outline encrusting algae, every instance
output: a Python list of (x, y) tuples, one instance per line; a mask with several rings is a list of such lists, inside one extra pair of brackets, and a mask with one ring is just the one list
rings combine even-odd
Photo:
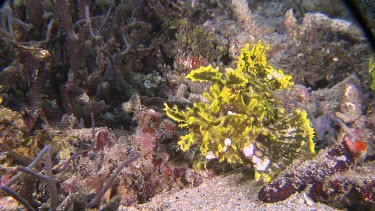
[(307, 115), (306, 111), (298, 109), (291, 111), (286, 108), (283, 102), (279, 101), (275, 96), (275, 91), (289, 89), (293, 84), (291, 76), (284, 74), (282, 70), (277, 70), (268, 64), (265, 53), (268, 48), (260, 41), (249, 51), (249, 43), (242, 49), (239, 56), (236, 69), (228, 68), (225, 73), (221, 73), (218, 69), (211, 66), (203, 67), (192, 71), (185, 77), (195, 82), (211, 82), (211, 86), (208, 92), (202, 93), (208, 102), (202, 102), (194, 103), (193, 107), (183, 111), (174, 106), (172, 108), (165, 104), (165, 109), (167, 116), (178, 122), (180, 127), (188, 129), (188, 134), (181, 136), (178, 143), (182, 151), (187, 151), (198, 146), (200, 151), (195, 160), (195, 166), (198, 167), (210, 160), (216, 159), (230, 163), (252, 164), (256, 171), (255, 179), (268, 182), (279, 172), (292, 162), (295, 158), (308, 157), (315, 154), (313, 138), (314, 132)]

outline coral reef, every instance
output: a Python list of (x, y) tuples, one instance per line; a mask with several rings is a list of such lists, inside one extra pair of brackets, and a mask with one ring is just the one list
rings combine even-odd
[(303, 190), (306, 186), (323, 180), (327, 177), (334, 174), (347, 171), (355, 165), (355, 159), (343, 141), (327, 152), (321, 152), (318, 156), (324, 158), (315, 160), (307, 161), (304, 163), (300, 163), (290, 166), (287, 171), (278, 178), (272, 181), (261, 189), (259, 193), (259, 199), (265, 202), (275, 202), (284, 200), (296, 192)]
[[(183, 189), (201, 184), (203, 179), (234, 170), (246, 169), (245, 177), (268, 181), (274, 178), (269, 186), (282, 192), (277, 193), (264, 189), (262, 193), (266, 201), (269, 194), (281, 199), (308, 186), (313, 187), (305, 191), (315, 200), (340, 208), (373, 208), (373, 176), (375, 112), (373, 99), (374, 79), (373, 62), (368, 67), (368, 59), (372, 56), (365, 37), (337, 1), (269, 1), (223, 0), (201, 1), (162, 0), (100, 1), (76, 0), (33, 0), (17, 1), (10, 0), (1, 2), (0, 14), (0, 209), (25, 210), (114, 210), (146, 203), (154, 196), (171, 189)], [(373, 27), (371, 1), (359, 1)], [(207, 170), (194, 171), (190, 164), (207, 165)], [(182, 129), (162, 112), (163, 106), (171, 117), (178, 121)], [(323, 174), (306, 171), (303, 166), (313, 169)], [(255, 43), (255, 48), (249, 49), (246, 43)], [(314, 148), (311, 125), (315, 128)], [(256, 44), (256, 40), (261, 40), (268, 45)], [(313, 157), (314, 149), (320, 154)], [(290, 170), (298, 165), (297, 171)]]
[(351, 131), (342, 135), (341, 142), (336, 145), (329, 150), (321, 151), (315, 160), (294, 164), (288, 168), (288, 170), (281, 174), (279, 178), (274, 180), (262, 188), (259, 193), (259, 199), (265, 202), (275, 202), (284, 200), (298, 191), (303, 191), (306, 187), (311, 186), (308, 191), (309, 195), (314, 201), (328, 203), (338, 208), (344, 208), (355, 207), (363, 209), (372, 209), (374, 206), (374, 191), (375, 185), (372, 177), (373, 163), (364, 167), (358, 166), (358, 162), (362, 162), (363, 157), (366, 149), (366, 145), (363, 139), (363, 134), (358, 131)]
[(287, 73), (292, 75), (296, 84), (301, 84), (310, 87), (315, 90), (327, 87), (331, 87), (335, 84), (343, 80), (350, 74), (355, 73), (363, 80), (367, 80), (367, 77), (362, 70), (367, 67), (367, 59), (370, 54), (368, 46), (363, 39), (361, 29), (349, 21), (345, 21), (341, 19), (333, 19), (322, 13), (307, 13), (302, 19), (301, 24), (297, 20), (292, 10), (288, 10), (285, 15), (284, 25), (288, 34), (294, 41), (288, 44), (288, 41), (283, 42), (281, 49), (288, 49), (288, 50), (273, 54), (271, 58), (275, 65), (281, 68)]
[(300, 0), (288, 0), (286, 4), (290, 7), (298, 11), (298, 14), (302, 17), (307, 13), (318, 12), (326, 14), (332, 17), (340, 17), (347, 16), (349, 11), (345, 10), (345, 4), (338, 4), (333, 2), (329, 2), (317, 0), (306, 1)]
[(248, 2), (244, 0), (233, 0), (232, 3), (232, 7), (235, 17), (236, 15), (237, 20), (241, 22), (242, 23), (241, 26), (243, 29), (245, 31), (252, 34), (257, 33), (253, 30), (256, 28), (254, 20), (254, 18), (248, 5)]
[(266, 47), (259, 41), (251, 50), (248, 45), (242, 49), (238, 60), (236, 69), (227, 69), (225, 76), (212, 66), (202, 67), (189, 73), (186, 78), (196, 81), (203, 82), (207, 81), (211, 82), (210, 91), (203, 94), (209, 103), (197, 102), (192, 108), (187, 108), (187, 111), (180, 111), (175, 105), (172, 109), (165, 103), (166, 114), (172, 119), (178, 122), (180, 127), (189, 129), (189, 133), (181, 137), (178, 143), (182, 151), (187, 151), (197, 145), (200, 155), (196, 163), (197, 167), (202, 163), (216, 158), (220, 161), (226, 161), (230, 163), (247, 163), (251, 160), (256, 171), (256, 180), (270, 181), (279, 171), (292, 162), (293, 158), (309, 156), (315, 153), (313, 140), (313, 130), (310, 125), (306, 112), (296, 109), (287, 112), (275, 95), (275, 91), (289, 88), (292, 84), (290, 76), (284, 75), (281, 70), (276, 70), (267, 63), (265, 55)]
[[(368, 209), (373, 207), (373, 195), (370, 194), (374, 190), (371, 182), (373, 179), (369, 172), (373, 172), (373, 162), (371, 158), (373, 154), (372, 136), (373, 132), (365, 128), (367, 117), (363, 116), (364, 104), (365, 97), (358, 88), (360, 82), (356, 76), (351, 75), (330, 89), (319, 90), (312, 93), (313, 96), (322, 99), (318, 104), (317, 113), (323, 114), (314, 122), (316, 133), (318, 138), (328, 141), (327, 146), (320, 150), (318, 154), (313, 160), (309, 160), (302, 163), (299, 161), (290, 166), (275, 179), (261, 189), (259, 193), (259, 199), (265, 202), (277, 202), (285, 199), (297, 192), (306, 191), (314, 201), (327, 203), (338, 208), (355, 208)], [(344, 106), (348, 104), (353, 105), (352, 109), (348, 109)], [(341, 132), (337, 135), (336, 128), (341, 128)], [(329, 98), (324, 99), (319, 96), (326, 96)], [(360, 177), (357, 172), (363, 172)], [(330, 112), (337, 110), (335, 113)]]
[[(48, 206), (55, 210), (60, 210), (72, 203), (76, 206), (80, 205), (86, 208), (96, 207), (104, 202), (103, 206), (114, 206), (108, 193), (117, 195), (120, 199), (117, 205), (121, 204), (129, 206), (148, 201), (154, 195), (163, 191), (187, 185), (196, 185), (200, 183), (200, 175), (188, 171), (187, 165), (174, 163), (173, 153), (168, 153), (162, 145), (171, 145), (176, 138), (176, 124), (169, 120), (160, 118), (160, 114), (151, 109), (137, 111), (136, 118), (138, 125), (135, 135), (124, 135), (118, 138), (117, 134), (107, 128), (98, 128), (93, 125), (93, 129), (69, 129), (61, 133), (50, 129), (49, 134), (53, 139), (54, 146), (49, 145), (39, 152), (37, 157), (34, 161), (27, 158), (32, 156), (19, 154), (6, 147), (4, 142), (0, 145), (2, 153), (6, 152), (14, 161), (28, 167), (16, 167), (20, 170), (47, 182), (53, 181), (54, 186), (58, 183), (58, 192), (52, 192), (47, 198), (38, 195), (32, 196), (35, 189), (45, 189), (44, 185), (37, 183), (33, 177), (27, 181), (24, 177), (18, 184), (19, 176), (11, 176), (16, 172), (7, 170), (2, 167), (1, 186), (2, 190), (18, 199), (26, 208), (34, 211), (34, 207), (43, 207)], [(39, 165), (44, 156), (56, 153), (55, 157), (59, 162), (55, 165), (49, 160), (43, 161), (49, 165), (48, 175), (43, 176), (38, 172), (42, 170)], [(82, 196), (81, 202), (69, 202), (77, 200), (77, 193)], [(125, 173), (122, 169), (131, 163), (134, 163)], [(21, 124), (14, 116), (13, 121), (15, 125)], [(11, 118), (3, 112), (6, 119)], [(52, 189), (47, 187), (48, 193)], [(67, 198), (61, 202), (61, 198)], [(52, 188), (57, 191), (56, 187)], [(52, 159), (47, 157), (44, 159)], [(71, 165), (72, 161), (75, 165)]]
[(323, 181), (316, 182), (309, 190), (309, 194), (313, 200), (333, 205), (333, 206), (343, 210), (345, 208), (371, 210), (374, 209), (375, 205), (375, 194), (374, 196), (375, 188), (375, 182), (373, 176), (374, 162), (372, 162), (368, 168), (358, 167), (345, 173), (339, 174), (335, 174)]

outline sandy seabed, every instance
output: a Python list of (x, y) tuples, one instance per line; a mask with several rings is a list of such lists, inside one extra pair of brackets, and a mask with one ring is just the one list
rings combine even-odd
[(263, 210), (272, 211), (297, 210), (301, 211), (308, 210), (320, 210), (328, 211), (339, 210), (320, 203), (315, 203), (310, 199), (305, 197), (303, 192), (294, 194), (286, 200), (274, 203), (264, 203), (258, 199), (258, 193), (262, 186), (262, 185), (248, 178), (244, 178), (243, 174), (238, 173), (225, 176), (219, 176), (205, 180), (199, 187), (186, 188), (182, 190), (172, 190), (156, 196), (149, 202), (145, 204), (130, 208), (123, 207), (118, 210), (204, 210), (211, 211), (215, 210), (219, 211), (234, 210), (255, 210), (259, 211)]

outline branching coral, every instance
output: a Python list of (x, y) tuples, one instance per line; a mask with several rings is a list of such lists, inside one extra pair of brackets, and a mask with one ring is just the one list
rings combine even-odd
[[(36, 158), (32, 160), (16, 153), (3, 144), (0, 144), (0, 152), (4, 152), (8, 153), (10, 158), (17, 160), (23, 159), (26, 167), (21, 166), (17, 166), (18, 173), (5, 181), (1, 176), (0, 189), (23, 205), (28, 210), (35, 210), (36, 207), (42, 207), (44, 206), (38, 202), (34, 194), (36, 181), (34, 178), (42, 180), (47, 183), (46, 188), (49, 195), (49, 210), (61, 210), (61, 206), (64, 206), (64, 202), (59, 201), (62, 195), (60, 187), (63, 182), (60, 183), (58, 174), (60, 173), (64, 174), (71, 162), (78, 157), (83, 155), (101, 145), (103, 149), (103, 140), (110, 135), (104, 135), (105, 131), (104, 130), (95, 135), (95, 123), (93, 115), (91, 113), (92, 123), (92, 142), (90, 148), (78, 152), (69, 157), (63, 166), (59, 168), (53, 165), (52, 155), (54, 151), (51, 145), (46, 145), (38, 154)], [(81, 201), (83, 207), (91, 208), (98, 206), (105, 193), (114, 185), (115, 180), (124, 168), (134, 161), (141, 157), (140, 153), (135, 153), (124, 160), (115, 168), (113, 172), (98, 191), (94, 198), (92, 198), (90, 202), (86, 203), (85, 200)], [(14, 189), (18, 188), (15, 184), (21, 179), (21, 187), (18, 194)], [(41, 173), (42, 170), (41, 165), (44, 157), (44, 163), (45, 173)], [(118, 197), (114, 197), (117, 199), (106, 206), (114, 205), (117, 200), (118, 202)], [(26, 179), (25, 174), (30, 175), (30, 178)], [(79, 202), (73, 202), (73, 204), (77, 204)], [(11, 187), (13, 185), (16, 187)]]
[(289, 112), (275, 96), (275, 91), (287, 89), (292, 86), (291, 77), (267, 64), (266, 53), (268, 46), (264, 46), (260, 40), (250, 51), (248, 45), (241, 50), (236, 69), (228, 68), (224, 74), (211, 66), (198, 68), (185, 77), (195, 82), (211, 82), (210, 91), (203, 94), (209, 103), (199, 102), (185, 111), (181, 111), (175, 106), (171, 108), (166, 104), (164, 109), (169, 117), (178, 122), (180, 127), (188, 129), (189, 133), (180, 137), (179, 145), (181, 150), (185, 151), (198, 146), (200, 151), (200, 158), (196, 159), (196, 167), (209, 160), (216, 159), (230, 163), (241, 163), (245, 164), (252, 163), (256, 171), (255, 179), (269, 181), (296, 157), (309, 156), (314, 154), (313, 132), (306, 112), (298, 109)]

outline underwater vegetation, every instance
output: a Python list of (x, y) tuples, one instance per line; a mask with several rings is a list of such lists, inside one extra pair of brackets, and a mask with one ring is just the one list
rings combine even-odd
[(371, 89), (375, 91), (375, 54), (374, 54), (371, 59), (369, 65), (369, 71), (371, 78)]
[[(319, 208), (321, 202), (340, 209), (357, 207), (372, 211), (375, 203), (374, 163), (375, 157), (375, 106), (370, 86), (375, 89), (374, 62), (370, 64), (371, 81), (369, 76), (368, 59), (372, 54), (362, 31), (346, 17), (342, 5), (325, 6), (339, 1), (251, 1), (243, 0), (221, 1), (141, 0), (128, 1), (50, 0), (9, 1), (0, 3), (0, 207), (9, 210), (133, 210), (169, 210), (184, 200), (201, 207), (189, 210), (215, 209), (226, 210), (219, 203), (231, 201), (239, 208), (227, 206), (227, 210), (243, 210), (248, 204), (272, 208), (281, 204), (295, 203), (295, 197), (299, 197), (297, 207), (302, 198), (298, 191), (318, 203), (315, 209), (328, 210)], [(245, 195), (261, 188), (258, 182), (253, 182), (254, 172), (256, 180), (266, 181), (255, 202), (250, 198), (232, 200), (233, 193)], [(225, 172), (230, 174), (229, 183), (217, 182), (218, 187), (209, 187), (213, 194), (205, 189), (207, 179), (218, 181), (228, 176)], [(205, 207), (197, 197), (226, 193), (231, 199), (212, 200), (208, 197), (201, 197), (202, 201), (213, 205)], [(202, 195), (187, 196), (184, 192), (201, 188)], [(190, 167), (192, 160), (195, 168), (207, 166), (207, 170), (196, 171)], [(288, 198), (292, 200), (271, 205), (263, 203), (280, 201)], [(173, 194), (171, 202), (164, 194)], [(365, 6), (371, 13), (372, 6)], [(241, 184), (242, 190), (236, 189)]]
[(224, 74), (211, 66), (203, 67), (192, 71), (185, 77), (195, 82), (211, 82), (209, 92), (202, 93), (209, 103), (201, 102), (195, 103), (192, 108), (187, 108), (184, 112), (175, 106), (171, 108), (167, 103), (165, 106), (166, 114), (172, 119), (178, 122), (180, 127), (188, 129), (188, 134), (181, 136), (178, 143), (182, 151), (187, 151), (198, 147), (200, 154), (196, 157), (195, 168), (206, 164), (208, 160), (216, 159), (230, 163), (252, 164), (256, 170), (255, 179), (269, 182), (273, 177), (289, 164), (297, 157), (311, 157), (315, 152), (313, 139), (314, 131), (304, 110), (287, 108), (277, 97), (277, 91), (290, 88), (293, 84), (291, 77), (267, 64), (266, 51), (269, 47), (263, 45), (260, 40), (251, 50), (248, 43), (240, 52), (236, 69), (227, 68)]

